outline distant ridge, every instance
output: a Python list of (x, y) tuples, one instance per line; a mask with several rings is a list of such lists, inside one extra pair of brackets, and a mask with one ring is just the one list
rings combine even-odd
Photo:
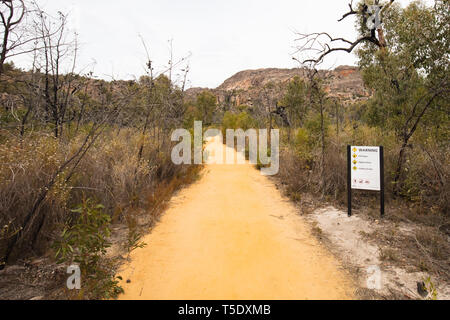
[[(187, 99), (194, 99), (201, 92), (205, 90), (213, 92), (217, 96), (219, 104), (226, 102), (232, 105), (237, 106), (241, 104), (252, 104), (266, 85), (270, 83), (275, 84), (283, 84), (288, 82), (296, 76), (302, 78), (306, 78), (306, 70), (299, 68), (288, 69), (276, 68), (264, 68), (266, 69), (244, 70), (239, 72), (224, 81), (220, 86), (215, 89), (201, 88), (194, 88), (188, 89), (186, 93)], [(340, 66), (333, 70), (320, 70), (319, 73), (325, 80), (325, 89), (332, 97), (338, 97), (346, 103), (367, 98), (369, 94), (365, 88), (361, 74), (357, 66)], [(281, 96), (284, 92), (277, 93)]]

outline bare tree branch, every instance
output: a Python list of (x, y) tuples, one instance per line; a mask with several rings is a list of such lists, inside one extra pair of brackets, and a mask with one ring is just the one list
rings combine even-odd
[[(322, 32), (320, 33), (304, 34), (300, 34), (296, 41), (303, 41), (304, 43), (297, 49), (295, 53), (304, 53), (311, 52), (319, 56), (316, 58), (312, 58), (306, 59), (302, 61), (303, 64), (308, 63), (312, 63), (317, 64), (321, 63), (326, 56), (333, 52), (342, 51), (350, 53), (360, 44), (364, 42), (369, 42), (374, 44), (379, 47), (383, 47), (379, 41), (376, 37), (372, 36), (368, 36), (362, 37), (353, 42), (349, 40), (342, 38), (334, 38), (326, 32)], [(336, 47), (331, 46), (332, 43), (337, 43), (342, 42), (349, 45), (348, 46)], [(328, 39), (328, 41), (322, 40), (322, 38)]]
[[(341, 51), (351, 53), (359, 45), (363, 43), (371, 43), (380, 48), (384, 48), (386, 45), (382, 29), (378, 26), (378, 38), (377, 38), (375, 28), (370, 30), (370, 34), (362, 36), (353, 41), (340, 37), (334, 37), (326, 32), (322, 32), (306, 34), (298, 33), (299, 37), (295, 41), (300, 42), (300, 45), (294, 53), (312, 54), (312, 58), (311, 56), (301, 61), (302, 64), (311, 63), (315, 65), (320, 64), (326, 56), (334, 52)], [(342, 16), (338, 21), (342, 21), (346, 18), (353, 15), (361, 15), (366, 22), (367, 20), (369, 7), (365, 4), (359, 9), (355, 9), (353, 6), (353, 0), (348, 5), (350, 10)], [(374, 4), (380, 7), (380, 14), (388, 8), (395, 0), (389, 0), (390, 2), (386, 5), (380, 5), (378, 0)], [(343, 46), (333, 46), (336, 44), (343, 44)]]
[(350, 11), (344, 14), (338, 21), (339, 22), (343, 21), (345, 18), (351, 15), (359, 14), (361, 12), (359, 11), (355, 11), (353, 8), (353, 0), (348, 5), (350, 9)]

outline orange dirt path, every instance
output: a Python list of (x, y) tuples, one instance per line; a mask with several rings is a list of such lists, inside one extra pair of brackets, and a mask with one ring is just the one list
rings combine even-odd
[[(122, 286), (126, 292), (119, 299), (250, 299), (285, 299), (289, 300), (306, 299), (353, 299), (354, 288), (348, 274), (342, 269), (337, 261), (311, 234), (309, 225), (299, 216), (293, 204), (283, 197), (269, 178), (262, 176), (253, 165), (206, 165), (201, 179), (172, 198), (169, 207), (151, 233), (142, 239), (148, 245), (144, 248), (135, 250), (131, 255), (131, 261), (123, 266), (119, 274), (123, 277)], [(209, 147), (222, 147), (218, 142), (210, 142)]]

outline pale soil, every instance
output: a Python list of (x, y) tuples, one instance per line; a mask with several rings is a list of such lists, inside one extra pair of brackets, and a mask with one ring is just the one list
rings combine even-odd
[[(312, 234), (310, 225), (299, 215), (295, 206), (280, 194), (274, 183), (249, 164), (241, 165), (206, 165), (202, 178), (198, 182), (183, 190), (171, 200), (169, 207), (151, 233), (142, 239), (148, 245), (144, 248), (135, 250), (131, 255), (130, 262), (124, 265), (119, 273), (123, 278), (122, 285), (125, 291), (120, 299), (311, 299), (355, 299), (355, 284), (349, 274), (340, 264)], [(221, 143), (212, 141), (207, 148), (220, 148)]]
[[(367, 279), (370, 275), (368, 271), (372, 267), (379, 267), (381, 279), (380, 287), (372, 290), (362, 290), (366, 293), (363, 298), (388, 299), (422, 299), (417, 290), (417, 283), (429, 277), (429, 273), (416, 271), (409, 261), (404, 261), (399, 258), (395, 263), (380, 260), (380, 248), (395, 248), (391, 243), (383, 243), (377, 235), (388, 232), (394, 232), (405, 235), (413, 232), (417, 225), (402, 223), (396, 226), (391, 222), (380, 219), (375, 221), (363, 216), (356, 216), (348, 217), (346, 212), (337, 209), (333, 207), (326, 207), (315, 211), (307, 216), (307, 220), (316, 225), (323, 238), (327, 240), (327, 246), (341, 261), (345, 261), (346, 266), (359, 277), (358, 286), (363, 289), (368, 289)], [(431, 276), (432, 282), (436, 287), (438, 300), (450, 300), (450, 286), (446, 279), (441, 277)], [(375, 235), (370, 242), (366, 237), (371, 235)]]

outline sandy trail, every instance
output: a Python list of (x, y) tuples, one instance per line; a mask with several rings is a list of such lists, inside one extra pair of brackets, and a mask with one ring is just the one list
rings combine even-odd
[[(331, 254), (311, 235), (309, 227), (297, 213), (295, 208), (288, 200), (283, 198), (272, 182), (250, 164), (240, 165), (206, 165), (202, 178), (198, 182), (183, 190), (171, 200), (170, 206), (152, 232), (143, 239), (148, 245), (132, 253), (130, 262), (122, 267), (120, 274), (123, 278), (124, 293), (120, 299), (270, 299), (352, 299), (354, 289), (351, 280)], [(209, 150), (223, 146), (217, 142), (213, 141), (208, 144)]]

